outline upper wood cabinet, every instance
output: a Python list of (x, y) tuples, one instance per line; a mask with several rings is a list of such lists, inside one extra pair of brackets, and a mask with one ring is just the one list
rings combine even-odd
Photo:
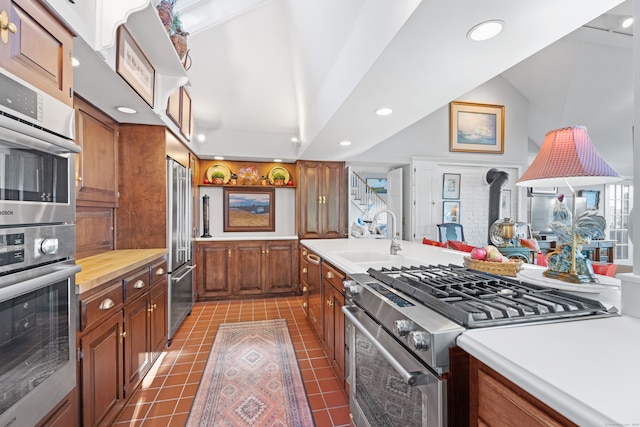
[(16, 33), (2, 31), (7, 37), (7, 41), (0, 40), (0, 67), (21, 78), (70, 106), (74, 105), (72, 92), (73, 72), (71, 62), (73, 36), (66, 27), (53, 17), (41, 3), (33, 0), (0, 0), (0, 12), (6, 12), (9, 23), (15, 25)]
[(342, 238), (347, 237), (346, 188), (344, 162), (327, 162), (297, 161), (298, 175), (298, 187), (300, 191), (296, 191), (296, 202), (298, 233), (299, 238)]
[(76, 205), (93, 206), (97, 205), (117, 207), (118, 201), (118, 126), (116, 122), (79, 97), (76, 97), (74, 104), (76, 112), (76, 141), (82, 150), (76, 157)]
[(169, 96), (167, 103), (167, 108), (166, 112), (168, 117), (177, 125), (182, 135), (189, 140), (192, 138), (193, 120), (191, 110), (191, 98), (188, 91), (185, 87), (181, 87)]

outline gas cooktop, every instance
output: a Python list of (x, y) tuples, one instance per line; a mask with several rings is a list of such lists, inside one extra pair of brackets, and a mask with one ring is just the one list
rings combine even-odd
[[(605, 316), (617, 314), (617, 310), (613, 307), (608, 309), (599, 301), (577, 296), (549, 288), (489, 274), (454, 265), (432, 265), (428, 266), (368, 269), (369, 275), (389, 287), (434, 310), (467, 328), (473, 328), (539, 321), (565, 319), (593, 316)], [(400, 301), (394, 303), (401, 306)]]

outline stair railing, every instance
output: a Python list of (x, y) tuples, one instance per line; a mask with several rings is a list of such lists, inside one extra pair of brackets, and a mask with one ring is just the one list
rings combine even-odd
[(352, 171), (350, 180), (351, 200), (359, 208), (362, 213), (366, 213), (369, 217), (368, 219), (372, 219), (377, 212), (383, 209), (387, 209), (387, 205), (384, 199), (379, 196), (377, 192), (372, 189), (361, 176)]

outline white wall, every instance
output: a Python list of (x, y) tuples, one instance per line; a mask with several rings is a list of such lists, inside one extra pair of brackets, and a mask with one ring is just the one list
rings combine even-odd
[(292, 188), (276, 188), (275, 193), (275, 232), (224, 232), (223, 203), (223, 187), (208, 187), (200, 187), (199, 206), (200, 211), (199, 238), (203, 233), (203, 221), (202, 214), (203, 196), (206, 195), (210, 196), (209, 205), (210, 224), (209, 231), (212, 237), (241, 237), (245, 238), (254, 236), (258, 237), (273, 236), (296, 236), (295, 221), (295, 190)]

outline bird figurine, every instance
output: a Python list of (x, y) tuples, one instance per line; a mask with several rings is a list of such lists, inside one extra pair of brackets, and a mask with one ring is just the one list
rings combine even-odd
[(549, 270), (556, 272), (570, 272), (572, 267), (571, 252), (575, 252), (575, 273), (583, 277), (585, 281), (596, 281), (593, 277), (593, 271), (590, 260), (585, 258), (581, 251), (582, 245), (590, 242), (593, 237), (602, 237), (606, 223), (605, 218), (599, 215), (594, 211), (586, 211), (578, 216), (575, 222), (575, 247), (573, 247), (573, 231), (572, 214), (566, 206), (564, 202), (564, 196), (560, 195), (554, 204), (553, 218), (554, 220), (549, 226), (557, 236), (560, 246), (553, 252), (547, 256)]

